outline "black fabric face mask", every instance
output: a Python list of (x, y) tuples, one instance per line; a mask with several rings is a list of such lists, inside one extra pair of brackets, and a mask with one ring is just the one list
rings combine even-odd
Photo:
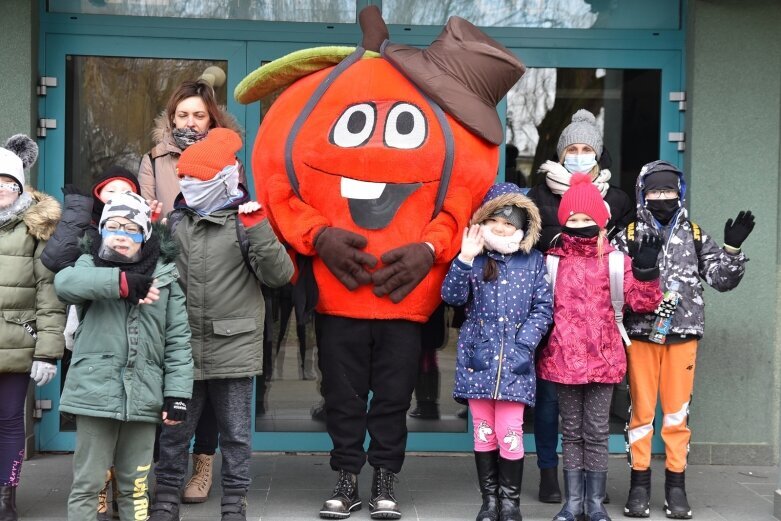
[(580, 228), (572, 228), (566, 226), (562, 227), (562, 232), (573, 237), (586, 238), (593, 238), (599, 236), (600, 228), (596, 225), (589, 226)]
[(677, 199), (668, 199), (646, 200), (646, 207), (656, 220), (657, 219), (662, 225), (667, 225), (679, 210), (679, 200)]

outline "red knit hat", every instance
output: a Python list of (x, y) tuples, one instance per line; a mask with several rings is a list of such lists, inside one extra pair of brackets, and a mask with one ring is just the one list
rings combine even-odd
[(573, 215), (579, 213), (583, 213), (591, 217), (600, 228), (606, 227), (610, 217), (610, 213), (609, 208), (603, 199), (598, 188), (592, 184), (590, 177), (586, 174), (582, 174), (576, 173), (571, 176), (570, 183), (570, 187), (563, 195), (559, 206), (558, 215), (558, 219), (561, 226), (565, 226), (566, 221)]
[(210, 130), (205, 138), (187, 147), (182, 153), (177, 164), (177, 173), (178, 177), (189, 176), (203, 180), (211, 180), (226, 167), (235, 164), (236, 160), (235, 154), (242, 148), (242, 141), (240, 137), (235, 131), (225, 128), (215, 128)]

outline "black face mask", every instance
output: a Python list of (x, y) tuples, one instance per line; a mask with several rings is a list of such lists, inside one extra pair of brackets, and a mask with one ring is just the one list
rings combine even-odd
[(656, 220), (657, 219), (662, 225), (667, 225), (679, 210), (679, 200), (677, 199), (668, 199), (646, 200), (646, 207)]
[(580, 228), (572, 228), (566, 226), (562, 227), (562, 232), (573, 237), (586, 238), (593, 238), (599, 236), (600, 228), (596, 225), (589, 226)]

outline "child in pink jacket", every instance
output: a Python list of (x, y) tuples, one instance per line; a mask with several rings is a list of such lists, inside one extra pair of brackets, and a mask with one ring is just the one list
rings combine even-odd
[[(611, 301), (608, 255), (614, 248), (608, 243), (605, 227), (611, 215), (599, 192), (586, 175), (574, 174), (568, 191), (563, 195), (558, 213), (562, 231), (557, 243), (547, 253), (559, 257), (554, 289), (554, 323), (549, 342), (541, 354), (538, 364), (538, 377), (557, 383), (560, 407), (564, 469), (565, 503), (561, 511), (554, 517), (554, 521), (574, 521), (586, 514), (588, 521), (610, 521), (603, 505), (606, 487), (608, 459), (609, 413), (614, 384), (621, 381), (626, 371), (626, 356)], [(663, 300), (658, 281), (657, 257), (661, 247), (661, 240), (653, 235), (643, 238), (633, 259), (624, 256), (624, 303), (637, 312), (651, 312)]]

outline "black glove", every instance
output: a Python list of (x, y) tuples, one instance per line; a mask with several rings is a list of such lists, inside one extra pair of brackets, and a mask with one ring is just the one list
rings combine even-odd
[(638, 241), (632, 241), (629, 249), (630, 256), (633, 260), (632, 263), (633, 267), (642, 270), (652, 269), (658, 267), (658, 257), (662, 247), (662, 241), (660, 237), (650, 234), (646, 234)]
[[(138, 304), (140, 300), (146, 297), (153, 282), (153, 277), (132, 272), (122, 271), (119, 278), (126, 280), (127, 290), (127, 294), (123, 297), (129, 302), (134, 305)], [(122, 282), (120, 282), (121, 292), (122, 295)]]
[(725, 224), (724, 235), (724, 241), (726, 245), (734, 248), (739, 249), (743, 243), (753, 230), (755, 224), (754, 217), (750, 211), (740, 211), (734, 222), (729, 218)]
[(331, 272), (345, 287), (351, 291), (371, 282), (371, 275), (364, 267), (374, 268), (378, 260), (373, 256), (363, 251), (367, 244), (367, 240), (364, 236), (342, 229), (334, 227), (327, 227), (317, 235), (314, 245), (316, 252)]
[(89, 194), (85, 192), (76, 185), (74, 184), (67, 184), (62, 187), (62, 191), (64, 196), (70, 195), (74, 195), (89, 196)]
[(172, 421), (185, 421), (187, 414), (187, 405), (190, 400), (183, 398), (165, 397), (162, 412), (166, 413), (166, 419)]
[(376, 296), (381, 297), (388, 294), (393, 303), (398, 303), (408, 295), (425, 277), (429, 273), (434, 262), (434, 253), (426, 243), (413, 243), (396, 248), (385, 253), (380, 257), (385, 266), (375, 272), (372, 276), (374, 287), (373, 291)]

